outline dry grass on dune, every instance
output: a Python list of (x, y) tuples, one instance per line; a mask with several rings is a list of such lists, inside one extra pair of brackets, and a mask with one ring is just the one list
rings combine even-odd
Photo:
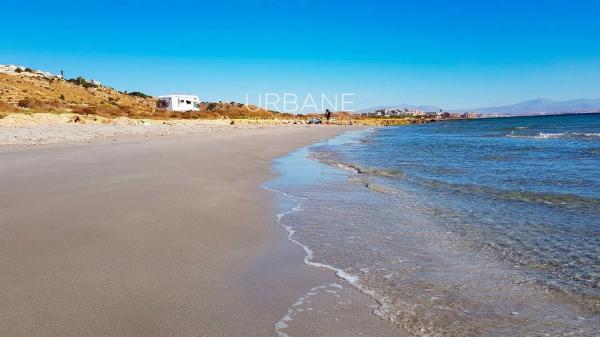
[(10, 113), (18, 112), (19, 110), (18, 108), (13, 105), (6, 102), (0, 101), (0, 118)]
[(241, 119), (245, 118), (260, 119), (287, 118), (292, 116), (231, 102), (232, 103), (219, 102), (211, 103), (207, 102), (200, 105), (200, 111), (180, 112), (172, 112), (156, 109), (156, 98), (137, 92), (128, 93), (120, 92), (106, 86), (95, 86), (81, 78), (69, 81), (39, 76), (23, 76), (0, 73), (0, 117), (9, 113), (18, 112), (30, 113), (41, 112), (61, 113), (68, 112), (86, 115), (97, 115), (111, 118), (118, 117), (157, 119), (204, 119), (227, 118)]
[(0, 73), (0, 101), (6, 102), (15, 105), (24, 100), (29, 100), (33, 106), (29, 109), (44, 108), (50, 108), (56, 110), (69, 110), (78, 107), (106, 105), (121, 106), (130, 106), (141, 111), (150, 111), (156, 106), (156, 100), (153, 98), (146, 98), (122, 93), (111, 88), (101, 86), (95, 87), (87, 87), (66, 81), (53, 78), (26, 76), (22, 76)]
[(218, 103), (204, 103), (200, 104), (200, 111), (194, 111), (180, 112), (155, 109), (148, 111), (140, 111), (130, 106), (114, 106), (104, 105), (75, 109), (73, 112), (81, 114), (93, 114), (108, 117), (122, 117), (122, 116), (134, 118), (161, 119), (218, 119), (222, 118), (241, 119), (272, 119), (286, 117), (290, 116), (252, 107), (245, 106), (239, 103), (226, 103), (220, 102)]

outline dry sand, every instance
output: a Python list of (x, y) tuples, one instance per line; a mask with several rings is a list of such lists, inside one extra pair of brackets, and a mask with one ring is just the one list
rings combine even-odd
[[(271, 160), (299, 147), (346, 130), (338, 127), (281, 127), (260, 129), (231, 129), (227, 132), (178, 136), (121, 139), (115, 142), (52, 145), (38, 148), (0, 147), (0, 332), (1, 336), (277, 336), (275, 325), (301, 296), (312, 293), (310, 310), (295, 311), (294, 320), (285, 322), (289, 327), (279, 330), (280, 336), (392, 336), (400, 333), (370, 313), (373, 301), (327, 271), (302, 264), (303, 252), (286, 239), (286, 234), (275, 222), (275, 195), (259, 187), (273, 176)], [(333, 290), (344, 299), (341, 305)], [(312, 287), (329, 287), (310, 292)]]
[(82, 115), (70, 113), (35, 113), (31, 114), (13, 113), (0, 119), (0, 145), (42, 145), (71, 142), (89, 142), (103, 140), (113, 140), (121, 138), (134, 136), (145, 137), (179, 135), (220, 132), (241, 128), (248, 129), (271, 127), (299, 127), (303, 125), (295, 125), (289, 120), (260, 120), (244, 119), (240, 120), (224, 119), (192, 119), (186, 120), (178, 119), (168, 120), (132, 119), (125, 117), (110, 119), (95, 115)]

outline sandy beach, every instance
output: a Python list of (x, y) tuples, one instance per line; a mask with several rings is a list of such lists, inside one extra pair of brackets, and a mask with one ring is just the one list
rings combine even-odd
[(57, 114), (51, 113), (38, 113), (28, 114), (14, 113), (0, 119), (0, 145), (21, 145), (25, 146), (83, 142), (114, 141), (125, 138), (138, 137), (148, 137), (201, 134), (224, 133), (238, 129), (259, 129), (271, 127), (301, 127), (293, 120), (287, 120), (223, 119), (171, 119), (167, 120), (145, 119), (138, 119), (123, 117), (109, 119), (101, 116), (93, 115), (83, 115), (68, 113)]
[[(304, 265), (302, 250), (287, 240), (286, 232), (276, 223), (275, 194), (260, 187), (273, 177), (272, 160), (297, 148), (343, 132), (349, 127), (273, 127), (269, 128), (229, 128), (224, 132), (208, 132), (164, 137), (150, 136), (84, 143), (64, 143), (40, 147), (0, 146), (0, 263), (0, 336), (393, 336), (401, 333), (370, 313), (375, 302), (328, 271)], [(293, 304), (303, 297), (311, 304), (298, 311)], [(284, 317), (291, 313), (293, 321)]]
[(27, 1), (2, 3), (0, 58), (0, 337), (596, 337), (600, 337), (600, 43), (600, 1), (468, 1), (356, 1), (171, 1), (167, 4), (108, 0), (79, 2)]

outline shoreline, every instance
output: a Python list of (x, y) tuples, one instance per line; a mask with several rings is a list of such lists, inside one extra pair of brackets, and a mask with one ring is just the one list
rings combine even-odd
[[(361, 165), (368, 165), (359, 160), (357, 153), (367, 156), (376, 150), (359, 145), (369, 141), (348, 141), (347, 133), (306, 150), (296, 151), (280, 161), (278, 170), (284, 173), (272, 187), (300, 197), (301, 209), (305, 212), (293, 213), (282, 224), (306, 250), (309, 261), (313, 253), (317, 261), (343, 270), (360, 278), (359, 283), (376, 292), (384, 318), (417, 334), (420, 327), (434, 334), (446, 330), (449, 334), (470, 336), (480, 329), (481, 334), (534, 332), (558, 335), (560, 331), (589, 337), (598, 318), (577, 300), (555, 294), (533, 282), (533, 269), (528, 269), (477, 251), (466, 248), (454, 228), (437, 227), (428, 213), (420, 213), (422, 202), (414, 198), (423, 193), (408, 186), (394, 185), (394, 181), (387, 181), (388, 192), (372, 188), (368, 181), (386, 187), (386, 181), (376, 180), (383, 165), (375, 165), (372, 171), (361, 170)], [(342, 161), (337, 162), (315, 154), (319, 152), (332, 153), (337, 150)], [(397, 209), (400, 211), (386, 213), (385, 209)], [(306, 166), (305, 170), (297, 170), (298, 166)], [(369, 155), (370, 162), (379, 163)], [(467, 276), (454, 278), (453, 274)], [(379, 162), (387, 163), (383, 158)]]
[[(287, 235), (287, 240), (300, 248), (304, 255), (302, 260), (304, 265), (317, 270), (335, 275), (329, 283), (325, 282), (312, 288), (301, 297), (289, 308), (285, 314), (274, 326), (278, 337), (290, 337), (289, 331), (294, 336), (310, 336), (309, 330), (305, 324), (310, 320), (313, 325), (315, 320), (324, 317), (301, 317), (305, 312), (314, 310), (314, 308), (303, 309), (298, 307), (311, 303), (312, 297), (317, 295), (321, 296), (325, 293), (332, 294), (337, 298), (335, 302), (330, 299), (320, 304), (321, 312), (328, 313), (321, 309), (325, 308), (338, 314), (333, 316), (328, 316), (325, 320), (335, 320), (340, 326), (340, 319), (345, 319), (341, 326), (335, 329), (328, 328), (326, 336), (334, 336), (342, 330), (341, 336), (345, 336), (350, 333), (362, 335), (374, 333), (380, 336), (405, 336), (406, 334), (397, 327), (384, 323), (385, 319), (380, 312), (388, 305), (380, 301), (374, 292), (364, 288), (360, 283), (358, 276), (347, 273), (343, 270), (328, 264), (313, 261), (314, 253), (309, 247), (294, 238), (295, 231), (292, 227), (280, 221), (288, 215), (296, 212), (303, 211), (301, 203), (297, 202), (291, 210), (277, 214), (277, 224), (283, 228)], [(375, 317), (380, 320), (376, 325), (374, 320), (367, 328), (363, 325), (352, 326), (357, 323), (347, 319), (346, 315), (356, 315), (357, 311), (366, 314), (368, 318), (362, 317), (365, 325)], [(282, 191), (263, 186), (267, 190), (277, 194), (282, 197), (295, 200), (300, 200), (305, 198), (290, 195)], [(301, 323), (294, 322), (294, 326), (290, 327), (291, 322), (299, 319)], [(347, 305), (351, 305), (352, 309), (342, 307)], [(327, 322), (319, 322), (321, 327)], [(340, 315), (339, 310), (347, 311)], [(323, 331), (319, 331), (318, 336), (322, 335)], [(367, 307), (369, 312), (364, 312)], [(342, 290), (347, 286), (348, 290)], [(339, 301), (342, 297), (345, 301)]]
[[(313, 298), (314, 308), (331, 309), (337, 299), (330, 293), (337, 290), (354, 304), (343, 310), (346, 329), (368, 326), (373, 331), (388, 331), (386, 323), (370, 313), (370, 299), (347, 286), (338, 287), (341, 281), (328, 272), (302, 264), (302, 252), (285, 238), (285, 233), (275, 221), (275, 195), (259, 187), (274, 177), (271, 160), (299, 148), (355, 127), (237, 129), (204, 137), (196, 135), (121, 139), (117, 142), (67, 143), (38, 147), (0, 146), (0, 159), (6, 163), (0, 170), (3, 187), (0, 211), (4, 220), (0, 228), (0, 251), (2, 255), (0, 285), (8, 291), (0, 296), (4, 306), (0, 308), (1, 334), (12, 335), (147, 336), (172, 335), (207, 336), (276, 335), (275, 325), (296, 301), (307, 294), (322, 291), (323, 295)], [(290, 335), (319, 336), (342, 336), (352, 330), (341, 330), (339, 322), (317, 314), (310, 325), (289, 328)]]

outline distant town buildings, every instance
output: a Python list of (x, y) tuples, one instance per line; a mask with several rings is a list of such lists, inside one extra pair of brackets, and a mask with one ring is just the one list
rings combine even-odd
[(404, 116), (408, 117), (413, 116), (425, 116), (426, 114), (424, 111), (416, 109), (379, 109), (372, 112), (362, 113), (361, 116), (367, 116), (390, 117), (395, 117)]
[(427, 112), (417, 109), (401, 109), (395, 108), (397, 109), (380, 109), (370, 112), (362, 113), (361, 116), (370, 117), (417, 117), (422, 116), (430, 118), (439, 119), (469, 119), (476, 118), (489, 117), (483, 115), (471, 112), (460, 113), (458, 112), (445, 112), (441, 111), (431, 112)]

